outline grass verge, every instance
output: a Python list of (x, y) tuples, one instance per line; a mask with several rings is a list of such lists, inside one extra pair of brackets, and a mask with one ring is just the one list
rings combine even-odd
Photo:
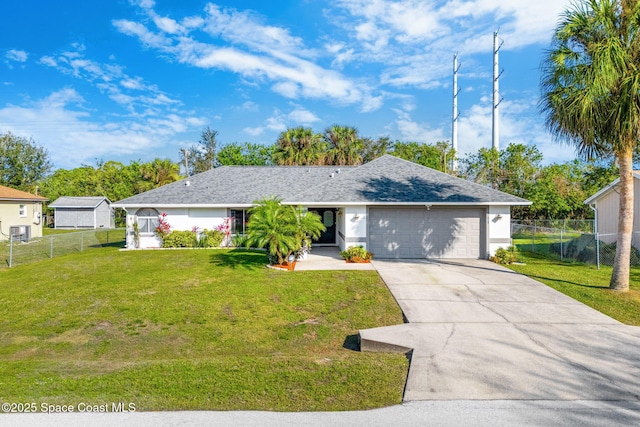
[(599, 271), (595, 266), (572, 262), (548, 259), (542, 255), (525, 252), (520, 252), (519, 260), (522, 256), (525, 265), (509, 265), (508, 267), (515, 271), (526, 275), (545, 284), (625, 324), (640, 326), (640, 268), (632, 267), (631, 271), (630, 290), (624, 293), (613, 291), (608, 288), (612, 272), (612, 267), (601, 266)]
[(223, 250), (159, 251), (121, 251), (107, 247), (0, 271), (0, 401), (76, 405), (81, 402), (97, 405), (112, 402), (133, 402), (138, 410), (178, 410), (182, 409), (295, 411), (302, 410), (348, 410), (374, 408), (400, 403), (409, 362), (401, 355), (359, 353), (351, 349), (358, 329), (402, 323), (402, 313), (375, 271), (281, 272), (264, 268), (265, 253)]

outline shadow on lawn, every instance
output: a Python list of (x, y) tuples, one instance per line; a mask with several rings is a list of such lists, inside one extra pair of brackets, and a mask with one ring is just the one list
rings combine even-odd
[(354, 334), (356, 335), (348, 335), (345, 339), (343, 343), (343, 348), (354, 351), (360, 351), (360, 343), (359, 334)]
[(530, 274), (525, 274), (529, 277), (535, 280), (541, 281), (542, 280), (547, 280), (564, 284), (582, 287), (586, 288), (601, 289), (608, 289), (608, 286), (602, 286), (590, 285), (568, 281), (566, 280), (562, 280), (555, 278), (541, 276)]
[(263, 269), (267, 262), (266, 252), (262, 251), (251, 251), (243, 249), (234, 249), (229, 251), (222, 251), (214, 253), (210, 256), (210, 263), (215, 266), (228, 267), (235, 269), (239, 268), (252, 270), (257, 269)]

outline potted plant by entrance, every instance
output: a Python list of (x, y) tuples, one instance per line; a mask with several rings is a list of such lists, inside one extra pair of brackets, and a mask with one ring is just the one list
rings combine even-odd
[(367, 251), (364, 247), (360, 245), (361, 246), (350, 246), (347, 250), (340, 252), (340, 256), (348, 263), (369, 263), (373, 257), (373, 253)]

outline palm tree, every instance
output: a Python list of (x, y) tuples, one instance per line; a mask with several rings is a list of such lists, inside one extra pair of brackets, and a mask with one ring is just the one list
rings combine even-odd
[(551, 49), (547, 53), (543, 63), (541, 84), (542, 90), (541, 108), (546, 115), (546, 125), (556, 137), (570, 141), (576, 148), (579, 154), (588, 158), (596, 156), (614, 156), (619, 165), (620, 181), (620, 200), (616, 254), (610, 285), (612, 289), (626, 291), (629, 287), (630, 260), (633, 219), (633, 180), (632, 171), (633, 155), (640, 133), (640, 3), (636, 0), (585, 0), (565, 12), (561, 21), (555, 31)]
[(364, 141), (359, 137), (357, 129), (353, 127), (334, 125), (325, 130), (324, 139), (328, 144), (327, 163), (333, 165), (357, 165), (362, 164), (363, 158), (362, 154), (364, 150)]
[(155, 158), (152, 162), (143, 164), (140, 167), (140, 171), (144, 180), (140, 185), (141, 189), (145, 191), (160, 187), (167, 184), (180, 180), (180, 166), (168, 159), (163, 159)]
[(280, 203), (280, 199), (274, 197), (260, 200), (256, 202), (257, 205), (249, 210), (250, 215), (248, 223), (248, 234), (246, 243), (247, 247), (252, 246), (260, 248), (266, 248), (268, 252), (271, 264), (276, 264), (281, 265), (286, 261), (289, 255), (300, 248), (296, 234), (298, 230), (291, 206), (283, 205)]
[(325, 148), (320, 135), (313, 132), (311, 128), (297, 127), (288, 129), (281, 133), (274, 149), (273, 158), (275, 164), (282, 165), (319, 165), (323, 164)]

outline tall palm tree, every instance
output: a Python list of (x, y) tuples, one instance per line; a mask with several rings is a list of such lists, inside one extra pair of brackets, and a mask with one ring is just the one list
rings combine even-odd
[(334, 125), (325, 130), (324, 139), (328, 144), (327, 163), (333, 165), (358, 165), (362, 163), (363, 159), (364, 143), (363, 139), (359, 137), (357, 129), (353, 127)]
[(542, 90), (541, 108), (546, 115), (546, 124), (553, 134), (572, 143), (580, 154), (586, 157), (601, 156), (614, 156), (619, 165), (620, 181), (620, 200), (616, 254), (610, 287), (617, 290), (628, 290), (633, 219), (633, 186), (632, 163), (640, 132), (640, 2), (636, 0), (584, 0), (565, 12), (561, 21), (555, 31), (551, 49), (547, 53), (543, 63), (541, 84)]
[(180, 166), (169, 159), (165, 159), (155, 158), (152, 162), (143, 164), (140, 167), (140, 171), (144, 180), (140, 185), (140, 186), (144, 191), (160, 187), (167, 184), (180, 180)]
[(275, 146), (273, 155), (274, 163), (281, 165), (320, 165), (324, 163), (325, 149), (321, 136), (313, 132), (311, 128), (297, 127), (288, 129), (281, 133)]

